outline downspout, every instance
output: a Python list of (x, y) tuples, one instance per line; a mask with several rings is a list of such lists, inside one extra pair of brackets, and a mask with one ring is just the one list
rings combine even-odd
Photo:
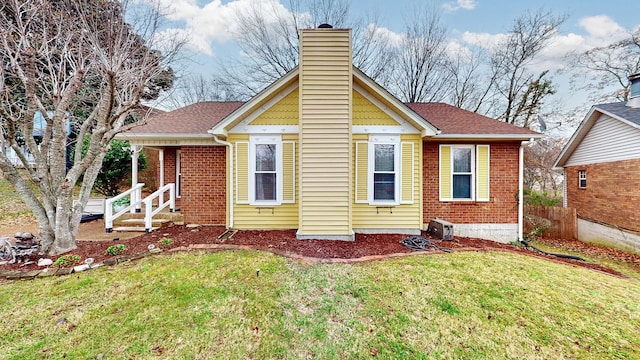
[(530, 142), (534, 140), (533, 138), (528, 141), (522, 141), (519, 150), (518, 183), (518, 240), (523, 240), (524, 209), (524, 194), (523, 196), (524, 188), (524, 146)]
[(233, 190), (234, 186), (233, 185), (233, 144), (227, 141), (222, 141), (224, 140), (219, 139), (217, 135), (213, 135), (215, 142), (227, 146), (229, 149), (229, 172), (228, 176), (229, 182), (229, 224), (228, 228), (233, 228), (234, 223), (234, 219), (233, 202), (234, 204)]

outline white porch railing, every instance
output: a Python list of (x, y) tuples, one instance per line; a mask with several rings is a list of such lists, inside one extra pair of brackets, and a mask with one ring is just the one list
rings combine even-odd
[[(145, 232), (151, 232), (152, 226), (152, 222), (153, 216), (158, 213), (166, 207), (169, 206), (169, 211), (174, 213), (175, 209), (175, 184), (171, 183), (165, 185), (152, 194), (148, 196), (142, 200), (145, 206)], [(159, 199), (157, 208), (153, 211), (152, 202), (157, 196)], [(169, 199), (166, 201), (164, 201), (164, 193), (169, 189)]]
[[(106, 233), (112, 233), (113, 221), (129, 211), (132, 213), (136, 212), (140, 207), (142, 197), (141, 194), (144, 183), (138, 183), (136, 186), (112, 198), (105, 200), (105, 214), (104, 212), (105, 229)], [(130, 200), (129, 204), (118, 211), (114, 215), (113, 210), (113, 203), (128, 196)]]
[[(141, 190), (144, 184), (140, 183), (133, 188), (105, 201), (105, 232), (110, 233), (113, 229), (113, 221), (124, 214), (129, 210), (131, 213), (140, 212), (140, 204), (144, 204), (144, 219), (146, 232), (151, 232), (152, 228), (153, 217), (168, 206), (170, 212), (175, 212), (175, 184), (171, 183), (165, 185), (150, 195), (143, 199), (141, 195)], [(114, 214), (112, 203), (127, 196), (130, 198), (130, 204)], [(153, 201), (158, 197), (158, 205), (154, 210)], [(166, 202), (164, 195), (168, 190), (169, 196)]]

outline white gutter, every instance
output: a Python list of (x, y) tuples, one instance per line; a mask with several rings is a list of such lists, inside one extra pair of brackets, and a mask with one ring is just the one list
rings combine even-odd
[(233, 144), (229, 142), (219, 139), (217, 135), (213, 135), (215, 142), (227, 146), (229, 149), (229, 173), (227, 178), (229, 179), (229, 223), (228, 229), (233, 228), (234, 220), (234, 216), (233, 205), (234, 201), (233, 190), (233, 159), (234, 161), (233, 154)]
[(520, 135), (522, 134), (441, 134), (433, 137), (433, 139), (461, 140), (478, 139), (505, 140), (511, 140), (532, 141), (535, 139), (540, 139), (544, 137), (544, 135), (532, 134)]

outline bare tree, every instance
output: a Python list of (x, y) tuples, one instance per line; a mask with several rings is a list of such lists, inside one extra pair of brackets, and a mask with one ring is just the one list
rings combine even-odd
[[(132, 109), (136, 109), (143, 98), (152, 99), (172, 85), (172, 75), (165, 65), (171, 54), (166, 57), (155, 49), (151, 37), (158, 26), (159, 13), (152, 11), (148, 13), (149, 17), (137, 20), (135, 29), (125, 22), (126, 3), (107, 0), (5, 0), (0, 7), (0, 72), (4, 81), (0, 84), (0, 112), (3, 142), (10, 145), (21, 158), (27, 175), (23, 176), (4, 154), (0, 151), (0, 169), (7, 180), (13, 185), (34, 214), (38, 222), (43, 252), (54, 255), (76, 248), (75, 239), (82, 213), (110, 142), (116, 134), (138, 124), (129, 114)], [(82, 152), (82, 141), (77, 141), (71, 154), (66, 156), (70, 140), (67, 129), (68, 121), (78, 121), (77, 139), (90, 138), (88, 149)], [(34, 137), (34, 118), (39, 114), (43, 117), (44, 126), (40, 143)], [(35, 158), (35, 165), (30, 165), (18, 145), (22, 138), (28, 151)], [(78, 183), (80, 192), (73, 191)]]
[(553, 164), (567, 140), (550, 137), (547, 137), (530, 144), (524, 148), (524, 159), (525, 163), (524, 174), (524, 185), (529, 189), (545, 192), (550, 192), (555, 196), (561, 191), (560, 187), (562, 183), (562, 173), (553, 169)]
[(446, 28), (440, 21), (439, 13), (433, 8), (422, 8), (413, 12), (414, 16), (409, 19), (406, 24), (402, 42), (398, 50), (397, 63), (394, 76), (395, 81), (391, 86), (392, 91), (403, 101), (408, 102), (441, 101), (450, 89), (449, 81), (452, 75), (447, 66), (448, 58), (446, 51)]
[(234, 37), (244, 56), (223, 62), (219, 65), (220, 69), (216, 81), (230, 93), (230, 98), (239, 99), (248, 99), (295, 67), (298, 62), (298, 30), (302, 28), (312, 28), (324, 23), (340, 28), (353, 27), (354, 64), (362, 69), (375, 79), (379, 75), (385, 74), (383, 70), (390, 61), (389, 44), (386, 38), (379, 36), (377, 24), (360, 19), (351, 20), (348, 0), (288, 0), (287, 7), (290, 11), (284, 11), (274, 2), (256, 2), (250, 10), (236, 14)]
[[(580, 89), (586, 89), (591, 93), (592, 101), (609, 101), (613, 100), (626, 101), (629, 93), (629, 76), (640, 72), (640, 28), (633, 32), (629, 31), (629, 36), (625, 39), (614, 42), (606, 46), (597, 47), (581, 53), (569, 55), (569, 61), (574, 72), (572, 79), (574, 87)], [(614, 87), (614, 92), (604, 93), (607, 87)]]
[[(539, 95), (545, 96), (552, 93), (545, 90), (547, 84), (542, 78), (546, 72), (538, 78), (529, 70), (529, 66), (543, 48), (547, 45), (559, 26), (565, 21), (566, 17), (555, 15), (551, 12), (540, 9), (534, 12), (527, 12), (515, 20), (513, 25), (505, 40), (497, 44), (493, 51), (491, 62), (491, 72), (495, 78), (495, 90), (500, 102), (500, 113), (496, 114), (498, 119), (508, 123), (523, 126), (529, 122), (530, 118), (526, 116), (528, 112), (535, 115), (535, 110), (541, 103), (542, 98), (538, 96), (531, 97), (526, 94), (537, 89), (542, 91)], [(540, 84), (546, 85), (540, 90)]]
[(176, 80), (169, 99), (170, 104), (175, 108), (182, 107), (199, 102), (208, 101), (233, 101), (231, 91), (227, 89), (216, 76), (205, 77), (201, 74), (194, 75), (182, 77)]

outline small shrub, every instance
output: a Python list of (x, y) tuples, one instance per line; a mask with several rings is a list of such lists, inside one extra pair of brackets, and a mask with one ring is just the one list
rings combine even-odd
[(534, 216), (524, 215), (525, 220), (531, 224), (533, 228), (533, 230), (524, 236), (526, 240), (534, 240), (540, 237), (544, 231), (552, 227), (552, 222), (545, 218)]
[(123, 253), (127, 250), (127, 247), (123, 244), (116, 244), (118, 245), (113, 245), (108, 247), (106, 251), (106, 254), (111, 256), (115, 256), (119, 255)]
[(67, 268), (76, 266), (81, 264), (81, 257), (78, 255), (68, 254), (70, 255), (63, 255), (58, 258), (53, 264), (53, 266), (60, 268)]
[(166, 237), (159, 240), (158, 241), (158, 246), (161, 248), (166, 248), (170, 247), (173, 243), (173, 240), (170, 238), (166, 238)]
[(130, 201), (131, 200), (127, 197), (124, 197), (117, 200), (112, 203), (112, 206), (114, 210), (120, 207), (125, 207), (129, 205)]
[(545, 192), (540, 192), (530, 191), (526, 198), (525, 203), (529, 205), (540, 206), (555, 206), (563, 201), (559, 198), (553, 197)]

